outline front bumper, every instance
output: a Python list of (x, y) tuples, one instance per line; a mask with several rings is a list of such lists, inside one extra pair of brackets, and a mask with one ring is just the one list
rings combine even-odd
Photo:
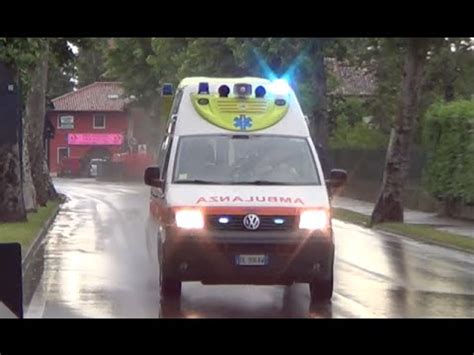
[[(290, 284), (294, 282), (308, 282), (316, 277), (322, 279), (330, 279), (332, 275), (334, 255), (334, 247), (331, 231), (326, 234), (316, 233), (309, 234), (303, 231), (285, 232), (232, 232), (228, 231), (204, 232), (188, 232), (169, 227), (166, 232), (166, 237), (162, 256), (168, 278), (184, 281), (200, 281), (205, 284)], [(263, 266), (241, 266), (236, 264), (235, 257), (242, 254), (263, 255), (268, 255), (268, 264)]]

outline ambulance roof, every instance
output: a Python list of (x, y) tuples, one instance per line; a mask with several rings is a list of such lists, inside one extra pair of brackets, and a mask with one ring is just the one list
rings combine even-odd
[(236, 77), (229, 78), (221, 77), (223, 78), (205, 77), (189, 77), (183, 79), (180, 83), (178, 87), (180, 88), (191, 85), (197, 87), (198, 84), (202, 82), (206, 82), (210, 84), (216, 85), (229, 84), (244, 83), (255, 84), (271, 84), (270, 80), (262, 78), (254, 77), (244, 77), (234, 78)]
[[(224, 78), (192, 77), (182, 80), (178, 87), (182, 90), (182, 97), (177, 114), (177, 118), (174, 133), (176, 135), (219, 134), (263, 134), (284, 135), (309, 137), (309, 129), (300, 106), (293, 90), (289, 88), (288, 93), (282, 96), (268, 93), (264, 98), (255, 98), (255, 96), (243, 99), (234, 97), (218, 97), (218, 88), (222, 85), (228, 85), (232, 93), (234, 84), (251, 84), (253, 90), (260, 85), (268, 89), (272, 82), (267, 79), (254, 77)], [(207, 83), (209, 87), (209, 95), (199, 95), (198, 88), (200, 83)], [(207, 103), (203, 105), (198, 104), (203, 98)], [(279, 98), (280, 102), (276, 104)]]

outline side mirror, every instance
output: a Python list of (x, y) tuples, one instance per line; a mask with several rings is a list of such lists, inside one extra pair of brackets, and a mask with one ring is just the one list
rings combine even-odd
[(328, 182), (329, 187), (334, 188), (338, 188), (342, 186), (346, 183), (347, 179), (347, 173), (345, 170), (339, 169), (332, 169), (330, 173), (330, 178)]
[(146, 168), (144, 175), (144, 181), (146, 185), (154, 187), (163, 188), (163, 182), (160, 178), (160, 171), (159, 167), (153, 166), (151, 167)]

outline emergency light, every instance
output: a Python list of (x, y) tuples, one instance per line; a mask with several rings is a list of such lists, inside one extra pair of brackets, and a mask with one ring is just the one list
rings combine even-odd
[(205, 82), (200, 82), (198, 86), (198, 94), (209, 94), (209, 83)]
[(256, 98), (263, 98), (265, 96), (266, 92), (265, 88), (262, 86), (258, 86), (255, 90), (255, 94)]
[(285, 95), (289, 94), (290, 90), (290, 87), (288, 83), (285, 79), (276, 79), (271, 83), (269, 87), (270, 91), (271, 92), (275, 95)]
[(162, 89), (162, 96), (172, 96), (173, 94), (173, 85), (169, 83), (164, 83)]
[(220, 98), (221, 97), (228, 97), (228, 96), (230, 92), (230, 88), (226, 85), (221, 85), (218, 90)]
[(233, 90), (234, 95), (238, 96), (239, 97), (247, 97), (251, 95), (252, 91), (252, 87), (250, 84), (246, 84), (242, 83), (243, 84), (235, 84), (234, 87), (234, 92)]

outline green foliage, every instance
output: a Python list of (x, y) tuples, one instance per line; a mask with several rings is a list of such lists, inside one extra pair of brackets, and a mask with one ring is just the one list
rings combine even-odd
[(69, 92), (73, 91), (75, 85), (72, 79), (76, 76), (76, 72), (75, 67), (72, 63), (68, 63), (57, 67), (50, 67), (48, 73), (48, 85), (46, 97), (50, 100), (65, 94)]
[(22, 90), (21, 90), (23, 102), (26, 102), (26, 97), (30, 84), (31, 73), (36, 69), (37, 60), (46, 48), (49, 47), (49, 72), (48, 76), (49, 82), (47, 95), (50, 99), (72, 88), (72, 86), (69, 82), (74, 74), (74, 66), (73, 64), (75, 57), (67, 43), (70, 42), (76, 44), (85, 44), (88, 40), (73, 38), (0, 38), (0, 60), (13, 67), (16, 71), (20, 79)]
[(108, 38), (91, 38), (86, 44), (79, 48), (79, 53), (76, 61), (78, 82), (78, 86), (81, 87), (91, 84), (97, 81), (103, 81), (110, 78), (106, 78), (106, 52), (108, 45)]
[(423, 137), (428, 153), (428, 160), (425, 169), (424, 178), (427, 189), (435, 197), (442, 200), (458, 200), (468, 203), (474, 203), (474, 100), (461, 100), (448, 103), (436, 103), (427, 111), (424, 123)]
[[(330, 114), (330, 119), (333, 124), (332, 132), (329, 141), (330, 147), (334, 149), (349, 148), (372, 149), (380, 148), (386, 146), (388, 139), (388, 135), (380, 130), (371, 120), (370, 111), (367, 107), (367, 103), (363, 99), (355, 98), (349, 98), (345, 99), (341, 97), (333, 97), (330, 104), (331, 109)], [(366, 123), (365, 119), (368, 119)]]
[(0, 38), (0, 60), (13, 68), (19, 80), (21, 88), (22, 103), (26, 102), (26, 97), (30, 84), (31, 73), (34, 69), (37, 61), (43, 49), (45, 38)]
[(25, 252), (37, 236), (37, 235), (44, 226), (48, 219), (51, 218), (59, 203), (56, 201), (49, 201), (45, 207), (40, 207), (37, 212), (28, 213), (27, 222), (4, 223), (0, 223), (0, 243), (20, 242), (23, 252)]
[[(427, 63), (425, 85), (424, 90), (430, 92), (436, 97), (441, 97), (446, 101), (451, 101), (455, 99), (469, 99), (474, 92), (474, 83), (472, 79), (474, 72), (474, 57), (472, 49), (472, 44), (469, 38), (447, 38), (437, 43), (439, 44), (431, 50)], [(431, 105), (434, 101), (429, 102)]]
[(183, 78), (189, 76), (234, 76), (255, 75), (269, 78), (273, 72), (277, 77), (287, 73), (299, 95), (305, 112), (312, 112), (314, 90), (311, 78), (313, 74), (312, 58), (308, 55), (313, 39), (285, 38), (120, 38), (114, 40), (113, 48), (107, 50), (106, 61), (107, 75), (114, 77), (123, 82), (127, 91), (143, 102), (148, 101), (157, 94), (159, 87), (167, 81), (176, 84)]
[(333, 149), (350, 148), (373, 149), (384, 147), (387, 145), (388, 140), (388, 136), (384, 134), (374, 127), (363, 122), (358, 122), (351, 126), (345, 119), (341, 119), (336, 129), (333, 133), (329, 140), (329, 146)]
[(154, 99), (158, 97), (158, 90), (161, 80), (166, 77), (161, 75), (160, 70), (165, 70), (169, 68), (155, 69), (149, 62), (153, 54), (152, 42), (152, 38), (114, 38), (112, 47), (107, 50), (106, 59), (106, 66), (107, 70), (105, 76), (114, 78), (122, 82), (125, 89), (128, 94), (132, 94), (136, 97), (138, 101), (146, 106), (150, 104)]

